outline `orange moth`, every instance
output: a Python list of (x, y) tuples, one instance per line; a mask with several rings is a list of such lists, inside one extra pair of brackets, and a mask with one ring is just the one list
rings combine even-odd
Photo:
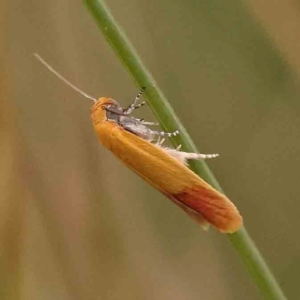
[(175, 149), (171, 149), (163, 146), (163, 141), (160, 137), (176, 135), (178, 131), (171, 133), (160, 132), (150, 129), (149, 126), (157, 124), (134, 118), (131, 114), (135, 109), (143, 105), (145, 103), (137, 104), (143, 90), (138, 94), (133, 103), (128, 108), (124, 109), (114, 100), (111, 98), (102, 97), (97, 100), (80, 90), (64, 78), (39, 56), (35, 54), (36, 58), (41, 62), (52, 72), (67, 84), (87, 98), (94, 101), (91, 112), (94, 129), (101, 143), (126, 165), (140, 176), (152, 186), (160, 191), (186, 212), (194, 219), (206, 230), (210, 224), (220, 231), (226, 233), (232, 233), (238, 230), (242, 225), (242, 218), (234, 204), (224, 195), (219, 192), (193, 172), (187, 166), (187, 160), (192, 159), (200, 159), (216, 157), (216, 154), (203, 154), (182, 152), (179, 148)]

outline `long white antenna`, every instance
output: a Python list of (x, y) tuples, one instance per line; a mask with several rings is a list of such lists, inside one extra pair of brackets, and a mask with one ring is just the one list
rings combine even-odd
[(35, 53), (33, 55), (47, 68), (60, 79), (66, 84), (79, 93), (85, 97), (89, 99), (94, 101), (95, 103), (97, 100), (97, 99), (91, 96), (84, 92), (74, 85), (59, 73), (48, 64), (39, 54)]

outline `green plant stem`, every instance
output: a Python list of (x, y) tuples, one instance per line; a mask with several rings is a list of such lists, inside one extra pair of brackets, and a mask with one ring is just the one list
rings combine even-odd
[[(148, 104), (164, 129), (168, 131), (173, 131), (178, 129), (180, 132), (180, 136), (173, 139), (174, 144), (182, 144), (184, 150), (194, 152), (199, 152), (167, 100), (157, 85), (154, 79), (144, 65), (130, 42), (109, 11), (104, 1), (98, 0), (84, 0), (99, 27), (107, 40), (113, 48), (121, 61), (127, 69), (139, 87), (146, 87), (145, 94), (148, 100)], [(268, 267), (262, 256), (244, 227), (234, 234), (228, 234), (228, 238), (244, 262), (255, 283), (260, 290), (265, 299), (271, 300), (282, 300), (286, 298), (275, 278)], [(191, 167), (193, 171), (217, 189), (222, 192), (221, 187), (204, 161), (196, 161)]]

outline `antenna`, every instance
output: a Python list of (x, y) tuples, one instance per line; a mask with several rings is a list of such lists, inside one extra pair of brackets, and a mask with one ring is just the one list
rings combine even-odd
[(35, 53), (33, 55), (51, 72), (54, 74), (61, 80), (66, 84), (79, 93), (85, 97), (89, 99), (94, 101), (95, 103), (97, 100), (97, 99), (91, 96), (84, 92), (74, 85), (59, 73), (48, 64), (39, 54)]

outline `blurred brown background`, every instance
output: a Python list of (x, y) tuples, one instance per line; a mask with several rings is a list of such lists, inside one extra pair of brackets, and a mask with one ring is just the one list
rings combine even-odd
[[(2, 299), (38, 300), (43, 299), (65, 300), (70, 299), (206, 299), (261, 299), (259, 294), (226, 237), (212, 230), (207, 234), (168, 200), (127, 169), (99, 144), (92, 128), (90, 117), (91, 103), (62, 83), (33, 58), (32, 53), (36, 51), (75, 84), (93, 96), (112, 96), (126, 106), (134, 98), (137, 88), (104, 39), (81, 1), (17, 0), (1, 2), (1, 72), (0, 223), (0, 285)], [(250, 1), (230, 2), (211, 0), (169, 1), (139, 1), (113, 0), (108, 3), (113, 13), (128, 35), (202, 152), (220, 154), (220, 159), (210, 160), (209, 164), (226, 192), (243, 213), (247, 228), (279, 280), (289, 299), (298, 299), (300, 258), (299, 217), (300, 88), (300, 1)], [(152, 120), (150, 110), (144, 107), (137, 115)]]

